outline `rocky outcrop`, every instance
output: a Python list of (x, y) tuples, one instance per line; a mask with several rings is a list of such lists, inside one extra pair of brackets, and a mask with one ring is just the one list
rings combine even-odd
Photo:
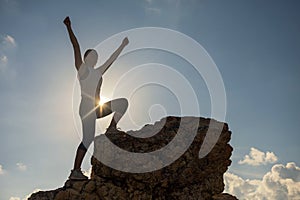
[[(96, 200), (105, 199), (171, 199), (213, 199), (217, 200), (226, 199), (237, 199), (231, 195), (222, 193), (224, 189), (223, 176), (231, 163), (230, 158), (233, 149), (228, 143), (230, 140), (231, 134), (227, 124), (208, 119), (192, 117), (167, 117), (158, 122), (153, 125), (147, 125), (138, 131), (130, 131), (126, 133), (118, 130), (109, 130), (105, 135), (101, 135), (95, 138), (94, 145), (94, 155), (91, 160), (92, 168), (91, 179), (84, 181), (73, 181), (67, 180), (62, 188), (50, 191), (41, 191), (34, 194), (29, 198), (30, 200), (57, 199), (92, 199)], [(186, 135), (176, 142), (171, 157), (177, 158), (169, 164), (164, 162), (169, 154), (159, 153), (147, 160), (138, 159), (134, 160), (126, 156), (128, 152), (143, 153), (145, 154), (158, 151), (163, 148), (167, 148), (170, 143), (174, 140), (180, 132)], [(217, 139), (216, 143), (206, 156), (198, 158), (201, 145), (209, 144), (210, 140), (214, 145), (214, 138)], [(114, 144), (123, 149), (124, 153), (112, 154), (115, 149), (111, 148), (108, 143)], [(187, 145), (188, 149), (181, 153), (176, 147)], [(117, 169), (109, 166), (123, 166), (122, 170)], [(195, 137), (190, 137), (191, 133), (195, 131)], [(214, 135), (210, 139), (207, 134)], [(153, 171), (148, 169), (157, 168)]]

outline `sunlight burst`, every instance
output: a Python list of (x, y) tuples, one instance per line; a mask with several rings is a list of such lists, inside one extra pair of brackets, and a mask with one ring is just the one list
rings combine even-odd
[(102, 97), (101, 95), (100, 100), (98, 104), (101, 106), (103, 106), (103, 104), (107, 102), (108, 100), (109, 102), (109, 99), (103, 96)]

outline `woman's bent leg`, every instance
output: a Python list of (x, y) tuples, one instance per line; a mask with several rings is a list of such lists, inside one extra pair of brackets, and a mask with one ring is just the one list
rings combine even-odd
[(128, 107), (128, 103), (127, 99), (123, 98), (117, 98), (119, 99), (115, 99), (110, 102), (110, 107), (113, 112), (114, 112), (114, 116), (113, 117), (110, 126), (109, 124), (109, 128), (116, 128), (117, 123), (118, 123), (125, 113)]
[(97, 118), (101, 118), (106, 116), (114, 112), (114, 114), (113, 118), (109, 127), (111, 127), (115, 128), (117, 124), (123, 116), (125, 113), (128, 107), (128, 100), (125, 98), (118, 98), (105, 103), (97, 109)]

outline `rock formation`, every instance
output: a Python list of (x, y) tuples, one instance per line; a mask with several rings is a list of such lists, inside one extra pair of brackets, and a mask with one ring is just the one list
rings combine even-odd
[[(123, 200), (134, 199), (139, 200), (162, 199), (201, 199), (230, 200), (236, 198), (228, 194), (222, 193), (224, 189), (223, 176), (231, 163), (230, 158), (233, 148), (227, 143), (230, 141), (231, 133), (227, 124), (208, 119), (193, 117), (167, 117), (152, 125), (147, 125), (138, 131), (130, 131), (126, 133), (121, 131), (109, 131), (104, 135), (96, 136), (94, 143), (94, 155), (91, 160), (92, 168), (91, 179), (84, 181), (73, 181), (67, 180), (62, 188), (50, 191), (41, 191), (32, 195), (28, 200), (69, 199), (89, 199), (94, 200), (109, 199), (118, 199)], [(178, 134), (179, 129), (189, 135), (191, 131), (196, 131), (193, 139), (187, 150), (173, 162), (168, 165), (153, 171), (139, 173), (126, 172), (115, 169), (103, 164), (98, 158), (99, 154), (108, 155), (110, 149), (106, 149), (105, 138), (108, 138), (110, 142), (129, 152), (146, 153), (156, 151), (168, 145)], [(210, 134), (216, 134), (218, 140), (211, 150), (206, 156), (199, 158), (199, 151), (208, 132), (210, 128)], [(110, 162), (118, 162), (118, 160), (122, 160), (123, 163), (117, 163), (117, 165), (134, 165), (143, 161), (136, 161), (118, 159), (117, 154)], [(162, 155), (147, 163), (139, 166), (139, 170), (144, 167), (146, 168), (148, 164), (161, 163), (166, 159), (166, 155)], [(186, 145), (189, 141), (183, 139), (176, 143), (178, 145)], [(188, 122), (197, 120), (197, 127)], [(217, 124), (219, 128), (211, 128), (211, 124)]]

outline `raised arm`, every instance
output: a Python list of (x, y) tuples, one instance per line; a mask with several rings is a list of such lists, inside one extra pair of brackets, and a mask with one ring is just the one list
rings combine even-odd
[(73, 48), (74, 52), (75, 64), (76, 69), (79, 70), (80, 67), (83, 62), (82, 60), (80, 48), (79, 44), (76, 37), (73, 32), (71, 25), (71, 22), (69, 17), (66, 17), (63, 21), (67, 28), (68, 32)]
[(107, 70), (117, 58), (120, 54), (126, 45), (128, 45), (129, 41), (127, 37), (123, 39), (122, 43), (119, 47), (110, 57), (103, 65), (99, 67), (99, 71), (100, 69), (103, 75)]

